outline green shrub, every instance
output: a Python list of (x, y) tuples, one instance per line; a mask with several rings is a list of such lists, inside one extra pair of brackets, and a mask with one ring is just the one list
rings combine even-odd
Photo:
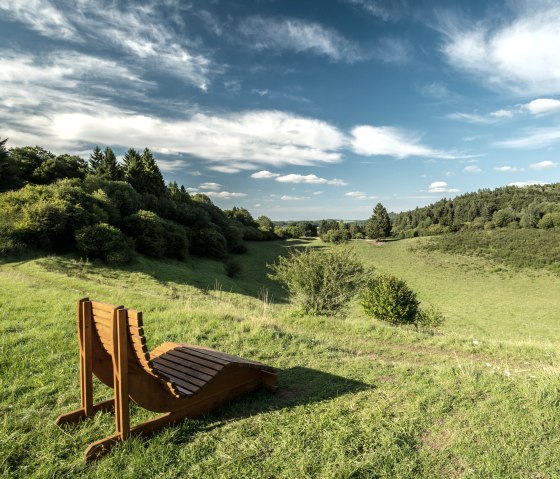
[(115, 264), (128, 262), (132, 259), (133, 253), (133, 242), (127, 237), (117, 228), (105, 223), (100, 223), (94, 225), (85, 227), (76, 232), (76, 241), (79, 252), (85, 256), (92, 259), (100, 259), (105, 262)]
[(124, 232), (135, 240), (137, 251), (147, 256), (159, 258), (165, 256), (167, 243), (166, 238), (166, 232), (163, 220), (152, 211), (141, 210), (136, 213), (125, 218), (123, 226)]
[(433, 306), (429, 306), (425, 308), (421, 307), (418, 309), (415, 321), (417, 328), (421, 328), (427, 330), (433, 330), (439, 327), (444, 324), (445, 319), (442, 313)]
[(268, 276), (274, 279), (278, 280), (284, 284), (296, 304), (300, 305), (304, 313), (332, 315), (342, 310), (347, 304), (360, 290), (366, 280), (364, 268), (350, 248), (342, 246), (322, 249), (307, 248), (293, 252), (284, 257), (280, 257), (277, 263), (268, 267), (274, 272)]
[(349, 230), (343, 229), (336, 230), (328, 230), (325, 234), (321, 236), (321, 239), (326, 242), (331, 242), (335, 244), (340, 244), (347, 243), (351, 238), (351, 234)]
[(552, 212), (550, 213), (546, 213), (538, 222), (538, 228), (545, 229), (556, 227), (560, 227), (560, 213), (556, 212)]
[(225, 261), (224, 266), (224, 270), (227, 276), (231, 278), (235, 278), (236, 277), (241, 273), (242, 269), (241, 265), (237, 260), (233, 258), (230, 258)]
[(379, 275), (374, 278), (363, 293), (361, 303), (367, 315), (392, 324), (414, 324), (416, 319), (419, 303), (414, 292), (407, 286), (406, 282), (390, 275)]
[(189, 251), (193, 254), (201, 256), (206, 256), (216, 258), (224, 258), (227, 252), (227, 243), (225, 238), (220, 232), (213, 228), (203, 228), (192, 233), (190, 240), (190, 247)]

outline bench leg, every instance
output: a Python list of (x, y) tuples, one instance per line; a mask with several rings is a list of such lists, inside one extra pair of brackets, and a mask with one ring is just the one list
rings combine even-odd
[(66, 424), (78, 422), (83, 420), (94, 415), (98, 412), (112, 412), (114, 409), (114, 399), (110, 399), (92, 405), (91, 412), (88, 416), (84, 407), (59, 416), (54, 423), (59, 426)]

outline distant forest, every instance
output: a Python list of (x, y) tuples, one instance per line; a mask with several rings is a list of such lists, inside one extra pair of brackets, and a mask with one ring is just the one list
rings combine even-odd
[(458, 196), (453, 199), (443, 199), (428, 206), (400, 213), (393, 218), (392, 234), (402, 238), (418, 236), (433, 235), (462, 230), (475, 230), (501, 228), (539, 228), (546, 229), (560, 226), (560, 183), (542, 185), (533, 185), (522, 187), (510, 186), (494, 189), (482, 189), (476, 192)]
[(0, 147), (0, 256), (19, 252), (32, 248), (50, 252), (76, 251), (88, 259), (98, 258), (110, 263), (127, 263), (137, 251), (152, 258), (168, 257), (184, 259), (188, 254), (221, 258), (230, 253), (242, 253), (247, 250), (243, 240), (268, 240), (276, 237), (273, 231), (259, 225), (247, 210), (239, 207), (224, 211), (214, 205), (208, 196), (201, 194), (190, 195), (183, 186), (173, 182), (167, 185), (150, 150), (146, 148), (142, 153), (130, 148), (120, 164), (111, 148), (95, 148), (87, 161), (75, 155), (56, 155), (38, 146), (6, 149), (6, 140), (2, 140)]

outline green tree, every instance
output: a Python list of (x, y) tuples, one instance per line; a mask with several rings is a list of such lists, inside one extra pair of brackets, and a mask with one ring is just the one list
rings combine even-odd
[(124, 156), (123, 161), (123, 170), (124, 180), (131, 184), (136, 191), (140, 192), (140, 189), (142, 182), (143, 169), (140, 155), (134, 148), (130, 148)]
[(92, 173), (96, 175), (99, 173), (99, 167), (103, 160), (103, 154), (100, 148), (96, 145), (93, 150), (94, 151), (90, 154), (89, 163), (89, 168)]
[(145, 148), (141, 156), (142, 173), (142, 188), (139, 192), (146, 193), (150, 193), (156, 196), (163, 196), (166, 191), (165, 183), (161, 172), (151, 152), (148, 148)]
[(366, 225), (366, 233), (369, 238), (384, 238), (389, 236), (391, 232), (391, 221), (389, 217), (388, 213), (385, 207), (379, 202), (375, 207), (372, 215), (368, 221)]
[(117, 159), (113, 151), (110, 147), (106, 147), (103, 154), (97, 170), (97, 172), (102, 178), (113, 181), (118, 181), (123, 179), (123, 176), (121, 166), (118, 164)]
[(260, 216), (257, 220), (257, 222), (259, 226), (259, 228), (265, 231), (274, 231), (274, 225), (272, 221), (269, 217), (265, 216)]
[(17, 165), (5, 147), (7, 140), (8, 139), (0, 140), (0, 192), (6, 191), (11, 189), (15, 189), (21, 186), (19, 178)]

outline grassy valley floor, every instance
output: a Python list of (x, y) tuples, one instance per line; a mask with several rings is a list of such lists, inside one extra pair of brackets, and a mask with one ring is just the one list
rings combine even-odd
[[(346, 478), (492, 477), (547, 478), (560, 477), (560, 394), (558, 342), (560, 338), (560, 277), (541, 271), (516, 271), (477, 259), (418, 250), (421, 238), (374, 245), (365, 241), (353, 242), (357, 255), (380, 272), (390, 272), (406, 280), (423, 302), (436, 305), (448, 318), (440, 334), (432, 336), (403, 328), (392, 328), (366, 317), (356, 301), (345, 318), (315, 318), (296, 314), (280, 287), (266, 277), (266, 265), (297, 242), (252, 243), (248, 255), (238, 256), (243, 268), (238, 279), (227, 278), (220, 262), (190, 258), (187, 262), (139, 260), (130, 267), (116, 269), (58, 256), (4, 262), (0, 267), (0, 469), (1, 477), (41, 477)], [(114, 417), (103, 413), (80, 425), (58, 429), (52, 421), (61, 413), (78, 407), (79, 399), (75, 301), (84, 296), (143, 310), (150, 349), (165, 340), (198, 343), (278, 367), (280, 390), (275, 396), (260, 390), (201, 419), (165, 429), (149, 440), (131, 439), (94, 464), (84, 464), (82, 454), (89, 443), (113, 433)], [(153, 415), (134, 407), (131, 416), (133, 424)], [(96, 382), (97, 399), (110, 397), (113, 392)], [(316, 246), (321, 242), (300, 242)]]

